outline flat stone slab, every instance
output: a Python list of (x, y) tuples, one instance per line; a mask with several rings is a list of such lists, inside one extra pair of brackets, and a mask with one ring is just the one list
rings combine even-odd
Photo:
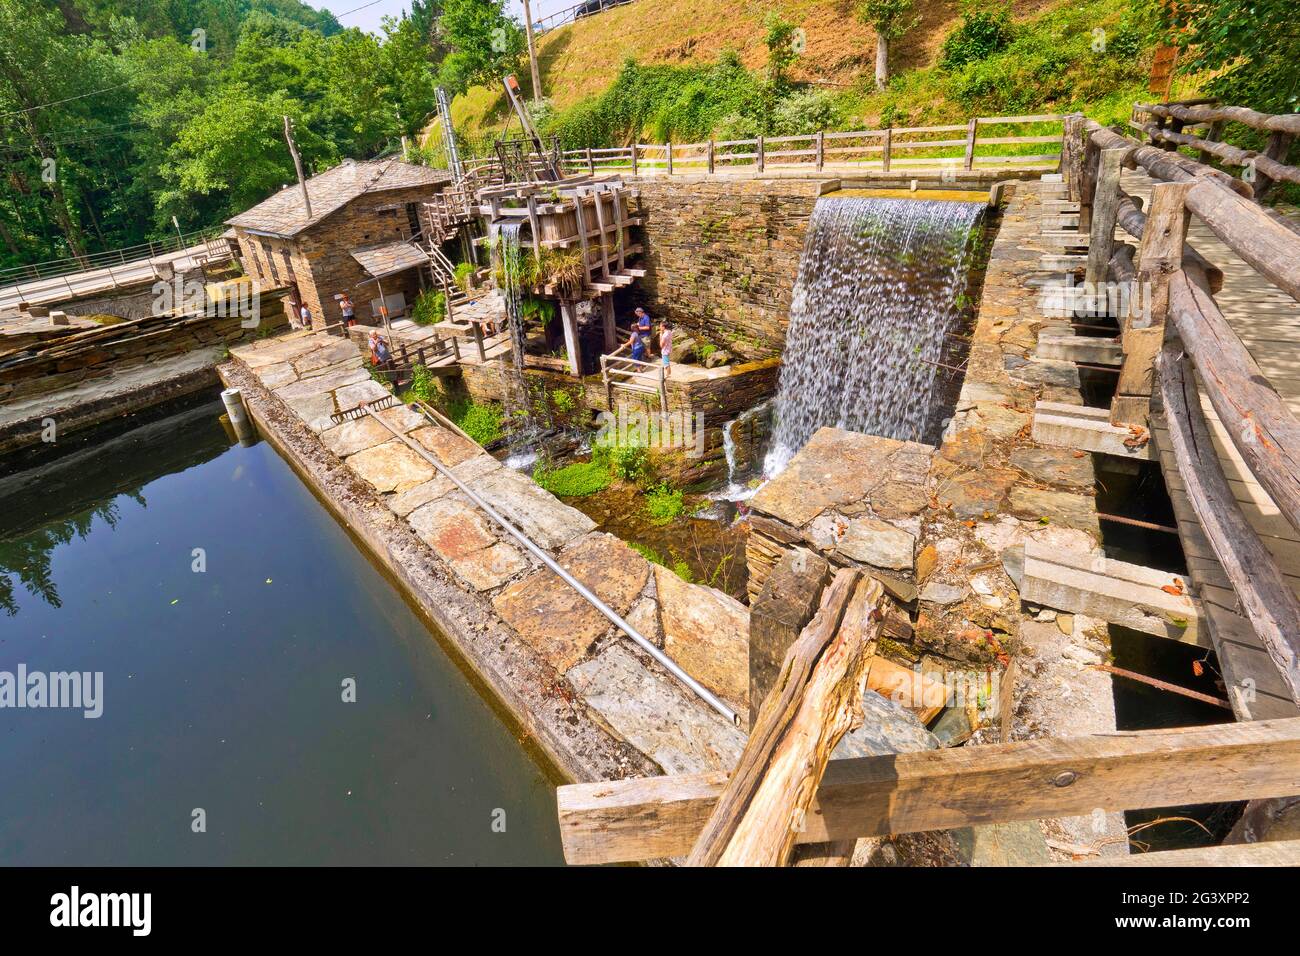
[(749, 610), (737, 600), (715, 589), (688, 583), (671, 570), (656, 565), (654, 569), (665, 653), (695, 679), (733, 706), (740, 713), (747, 714), (749, 705)]
[(388, 442), (366, 449), (347, 458), (345, 462), (357, 475), (370, 483), (379, 493), (402, 492), (428, 481), (437, 475), (434, 468), (400, 440), (392, 437)]
[(1096, 482), (1091, 458), (1088, 454), (1067, 449), (1038, 447), (1021, 447), (1013, 450), (1010, 457), (1011, 464), (1043, 483), (1091, 489)]
[[(592, 643), (612, 626), (609, 621), (550, 569), (544, 568), (509, 586), (492, 602), (498, 613), (531, 646), (559, 672), (564, 673), (585, 656)], [(626, 615), (643, 590), (650, 575), (650, 563), (613, 535), (599, 533), (583, 539), (559, 559), (560, 565), (621, 615)]]
[(1009, 502), (1012, 512), (1021, 517), (1046, 523), (1078, 529), (1100, 536), (1100, 529), (1095, 508), (1095, 500), (1091, 497), (1080, 494), (1050, 491), (1021, 487), (1012, 490)]
[(871, 499), (873, 490), (890, 481), (914, 481), (920, 485), (926, 478), (933, 449), (924, 445), (856, 433), (828, 427), (820, 429), (780, 475), (765, 485), (751, 500), (752, 508), (800, 529), (826, 510)]
[(298, 398), (319, 396), (343, 387), (370, 381), (368, 373), (363, 369), (342, 368), (312, 378), (304, 379), (273, 389), (274, 394), (286, 401)]
[(322, 431), (320, 437), (325, 444), (333, 453), (343, 459), (371, 447), (393, 440), (393, 435), (380, 423), (367, 416), (358, 419), (346, 421)]
[(564, 547), (595, 528), (596, 522), (578, 510), (567, 505), (534, 483), (530, 477), (508, 468), (499, 467), (480, 480), (467, 483), (487, 502), (542, 548), (554, 551)]
[(416, 509), (453, 491), (455, 487), (449, 479), (444, 476), (438, 475), (433, 479), (387, 498), (388, 507), (399, 517), (405, 517)]
[(942, 484), (938, 493), (940, 504), (951, 508), (957, 517), (969, 519), (997, 513), (1006, 495), (1017, 479), (1017, 473), (1008, 469), (990, 468), (964, 473)]
[[(337, 389), (334, 395), (341, 411), (346, 410), (359, 406), (362, 402), (372, 402), (391, 396), (390, 392), (377, 382), (367, 377), (365, 381), (360, 381)], [(311, 383), (312, 379), (306, 379), (303, 384)]]
[(466, 499), (458, 494), (435, 500), (413, 511), (408, 518), (410, 525), (432, 550), (449, 563), (454, 571), (477, 590), (490, 590), (530, 567), (522, 552), (511, 544), (499, 542), (487, 517)]
[(676, 774), (732, 770), (738, 761), (747, 739), (744, 734), (680, 685), (674, 678), (647, 667), (622, 642), (611, 645), (594, 658), (569, 670), (567, 677), (580, 697), (623, 739), (653, 760), (667, 774)]
[(896, 570), (912, 570), (914, 566), (915, 536), (884, 521), (869, 517), (850, 519), (847, 529), (836, 545), (835, 551), (839, 555), (850, 560), (880, 568)]
[(444, 428), (436, 426), (424, 426), (411, 432), (410, 437), (432, 452), (441, 462), (449, 467), (462, 463), (482, 453), (482, 447)]

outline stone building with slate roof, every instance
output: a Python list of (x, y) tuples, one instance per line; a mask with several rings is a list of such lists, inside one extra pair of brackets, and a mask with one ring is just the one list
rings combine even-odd
[(314, 329), (342, 321), (336, 294), (349, 292), (359, 321), (380, 323), (379, 304), (387, 303), (390, 319), (406, 314), (429, 278), (424, 271), (429, 258), (414, 239), (419, 231), (418, 207), (451, 182), (449, 173), (392, 159), (360, 162), (349, 160), (306, 181), (312, 213), (309, 217), (297, 182), (229, 220), (245, 272), (265, 288), (294, 290), (311, 312)]

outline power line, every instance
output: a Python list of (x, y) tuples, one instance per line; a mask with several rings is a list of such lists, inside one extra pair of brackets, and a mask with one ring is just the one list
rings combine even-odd
[(8, 112), (0, 115), (1, 118), (27, 113), (54, 106), (106, 92), (118, 89), (130, 85), (134, 81), (127, 81), (116, 85), (80, 94), (60, 100)]

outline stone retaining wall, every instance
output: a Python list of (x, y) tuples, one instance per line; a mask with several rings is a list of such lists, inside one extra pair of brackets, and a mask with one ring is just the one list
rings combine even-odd
[(664, 315), (695, 338), (711, 343), (746, 359), (761, 359), (779, 355), (784, 345), (790, 303), (808, 224), (825, 179), (736, 179), (692, 177), (645, 177), (636, 181), (641, 193), (646, 276), (626, 293), (631, 306), (643, 305), (654, 316)]

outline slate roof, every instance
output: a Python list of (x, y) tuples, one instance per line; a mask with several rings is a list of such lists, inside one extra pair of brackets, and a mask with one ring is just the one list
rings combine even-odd
[(429, 260), (428, 255), (410, 242), (400, 240), (391, 242), (353, 249), (349, 253), (373, 278), (383, 278), (406, 269), (427, 264)]
[(312, 207), (312, 218), (307, 218), (299, 184), (293, 183), (261, 203), (226, 221), (226, 225), (235, 226), (286, 237), (295, 235), (316, 224), (363, 194), (417, 186), (434, 186), (450, 181), (450, 173), (391, 159), (358, 162), (348, 159), (339, 165), (307, 180), (306, 184)]

